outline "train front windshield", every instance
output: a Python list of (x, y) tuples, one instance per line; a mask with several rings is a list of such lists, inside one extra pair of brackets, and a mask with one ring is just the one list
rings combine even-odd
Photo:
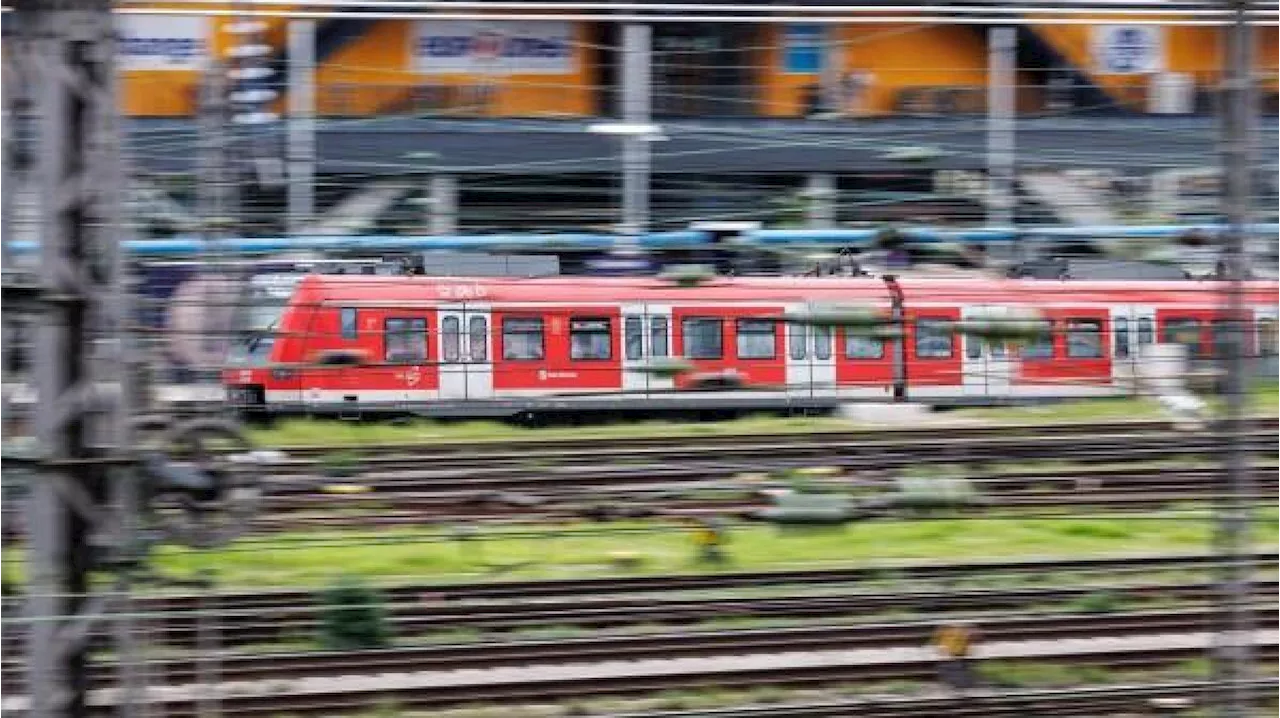
[(268, 362), (275, 340), (275, 330), (285, 307), (285, 303), (257, 305), (245, 311), (243, 321), (238, 323), (236, 334), (233, 338), (228, 359), (230, 364), (237, 366), (261, 366)]
[(250, 287), (236, 317), (228, 360), (229, 365), (236, 367), (262, 366), (268, 363), (276, 340), (276, 333), (288, 301), (289, 293), (278, 286), (265, 286), (256, 280)]

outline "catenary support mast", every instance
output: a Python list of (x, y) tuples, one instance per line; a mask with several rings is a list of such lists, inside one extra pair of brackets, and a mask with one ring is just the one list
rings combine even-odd
[(1241, 718), (1252, 714), (1246, 682), (1250, 672), (1250, 629), (1251, 567), (1248, 558), (1249, 495), (1253, 494), (1244, 443), (1245, 365), (1246, 334), (1250, 325), (1245, 314), (1243, 280), (1246, 270), (1245, 244), (1251, 204), (1251, 118), (1254, 111), (1252, 85), (1252, 29), (1247, 23), (1248, 2), (1233, 0), (1234, 22), (1225, 29), (1222, 159), (1226, 184), (1223, 199), (1228, 228), (1224, 236), (1223, 259), (1226, 313), (1230, 329), (1222, 346), (1225, 384), (1224, 453), (1225, 495), (1219, 505), (1217, 545), (1226, 560), (1221, 586), (1226, 619), (1219, 632), (1214, 664), (1217, 682), (1222, 689), (1218, 715)]
[(36, 288), (30, 297), (40, 314), (33, 360), (38, 397), (35, 421), (43, 460), (40, 479), (33, 484), (29, 509), (28, 613), (31, 621), (28, 667), (32, 717), (85, 715), (87, 641), (94, 627), (111, 605), (109, 597), (90, 584), (92, 536), (113, 533), (135, 506), (112, 489), (107, 475), (116, 453), (128, 444), (128, 387), (123, 354), (130, 346), (122, 341), (125, 300), (119, 217), (121, 176), (114, 69), (114, 26), (110, 0), (16, 0), (13, 5), (22, 40), (24, 84), (31, 89), (38, 132), (32, 157), (40, 211), (39, 232), (41, 255)]

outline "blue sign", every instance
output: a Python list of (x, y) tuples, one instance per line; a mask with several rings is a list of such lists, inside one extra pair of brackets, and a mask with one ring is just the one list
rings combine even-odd
[(418, 24), (418, 32), (414, 40), (414, 60), (416, 71), (427, 74), (565, 74), (573, 71), (575, 52), (573, 26), (568, 23), (544, 21), (423, 21)]
[(117, 19), (118, 34), (117, 45), (121, 68), (125, 70), (199, 70), (206, 63), (208, 55), (207, 38), (208, 24), (206, 19), (197, 17), (164, 17), (124, 16)]
[(822, 25), (788, 25), (785, 30), (785, 41), (783, 51), (783, 72), (791, 74), (816, 74), (822, 71), (824, 64), (824, 44), (826, 33)]
[(1158, 72), (1163, 68), (1163, 38), (1160, 28), (1151, 26), (1101, 26), (1094, 29), (1094, 51), (1097, 68), (1100, 73), (1122, 75)]

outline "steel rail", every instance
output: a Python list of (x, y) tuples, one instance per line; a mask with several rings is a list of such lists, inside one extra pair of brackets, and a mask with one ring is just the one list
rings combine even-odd
[[(1222, 453), (1225, 445), (1215, 437), (1092, 437), (1059, 437), (972, 441), (861, 442), (793, 445), (757, 443), (723, 447), (697, 447), (669, 446), (665, 448), (612, 450), (607, 447), (565, 453), (529, 451), (525, 453), (457, 455), (405, 454), (354, 456), (350, 460), (359, 466), (359, 473), (373, 479), (465, 472), (469, 476), (477, 478), (516, 471), (544, 476), (558, 471), (580, 479), (647, 468), (660, 476), (658, 469), (680, 463), (680, 468), (667, 468), (667, 474), (693, 471), (699, 462), (714, 462), (739, 472), (749, 472), (826, 467), (850, 470), (883, 469), (922, 465), (998, 463), (1004, 461), (1051, 460), (1102, 463), (1134, 463), (1198, 457), (1213, 457)], [(265, 463), (262, 473), (280, 478), (301, 474), (313, 476), (327, 471), (322, 461)], [(1252, 432), (1241, 439), (1250, 453), (1273, 453), (1278, 443), (1276, 432)]]
[[(770, 683), (794, 685), (860, 678), (915, 677), (932, 673), (936, 659), (896, 655), (879, 662), (814, 662), (803, 666), (789, 665), (787, 660), (746, 671), (730, 666), (678, 664), (671, 659), (697, 657), (720, 658), (876, 649), (915, 648), (927, 643), (937, 623), (917, 622), (841, 627), (726, 631), (388, 649), (377, 651), (254, 656), (223, 663), (232, 675), (257, 676), (239, 682), (221, 697), (223, 710), (229, 715), (258, 715), (269, 709), (277, 714), (311, 713), (321, 709), (330, 714), (391, 699), (402, 707), (438, 706), (488, 700), (547, 699), (596, 694), (626, 694), (673, 687)], [(1028, 641), (1052, 644), (1074, 638), (1148, 638), (1202, 633), (1221, 619), (1221, 611), (1154, 611), (1098, 616), (1030, 616), (984, 622), (985, 645)], [(1053, 660), (1133, 668), (1164, 665), (1202, 653), (1196, 647), (1139, 644), (1052, 651)], [(658, 660), (670, 668), (646, 675), (610, 674), (557, 679), (539, 678), (494, 680), (485, 670), (516, 666), (587, 666), (599, 662)], [(168, 715), (188, 715), (194, 710), (195, 686), (175, 685), (152, 697)], [(455, 679), (443, 685), (412, 680), (412, 674), (451, 671)], [(1275, 638), (1252, 637), (1261, 654), (1276, 655)], [(1275, 621), (1276, 607), (1253, 607), (1256, 618)], [(102, 708), (112, 703), (109, 694), (98, 691), (93, 702)], [(384, 680), (367, 682), (351, 678), (380, 674)], [(279, 679), (283, 670), (295, 683)], [(472, 668), (476, 674), (457, 673)]]
[[(1065, 588), (905, 590), (892, 592), (805, 596), (715, 597), (676, 599), (588, 599), (555, 603), (501, 603), (454, 606), (425, 603), (389, 607), (391, 632), (404, 639), (461, 629), (495, 635), (527, 629), (556, 628), (598, 629), (642, 625), (691, 626), (719, 619), (825, 619), (874, 616), (878, 612), (916, 611), (925, 614), (1002, 610), (1024, 610), (1054, 606), (1099, 595), (1118, 601), (1165, 599), (1194, 603), (1213, 599), (1212, 583), (1154, 583), (1146, 584), (1096, 584)], [(224, 609), (217, 614), (222, 642), (227, 646), (262, 646), (290, 638), (317, 636), (320, 622), (315, 608), (294, 607), (253, 611)], [(196, 646), (199, 617), (191, 614), (171, 615), (139, 614), (151, 628), (154, 643), (189, 648)], [(1267, 601), (1280, 586), (1275, 580), (1257, 582), (1253, 595), (1256, 601)], [(173, 665), (161, 662), (167, 675), (184, 672), (185, 659), (174, 659)]]
[[(1231, 23), (1229, 16), (1211, 11), (1191, 13), (1172, 11), (1163, 16), (1129, 15), (1111, 9), (1072, 11), (1054, 15), (1023, 16), (1016, 7), (1006, 10), (980, 9), (970, 15), (950, 14), (951, 8), (935, 7), (921, 12), (889, 8), (889, 13), (879, 8), (844, 14), (813, 14), (780, 11), (776, 14), (744, 16), (740, 13), (643, 10), (624, 13), (610, 9), (570, 11), (551, 9), (530, 12), (474, 10), (465, 11), (397, 9), (381, 10), (358, 7), (332, 7), (315, 10), (302, 10), (282, 8), (229, 9), (212, 7), (142, 7), (116, 8), (115, 13), (122, 15), (311, 19), (390, 20), (491, 20), (652, 23), (745, 23), (775, 24), (798, 23), (827, 24), (976, 24), (1034, 22), (1041, 25), (1091, 25), (1114, 24), (1170, 26), (1223, 26)], [(1246, 23), (1257, 26), (1275, 25), (1274, 10), (1250, 11)]]
[[(919, 696), (875, 695), (862, 698), (813, 703), (787, 703), (702, 710), (612, 714), (607, 718), (777, 718), (784, 715), (790, 718), (916, 718), (923, 715), (993, 718), (999, 716), (1022, 718), (1029, 716), (1084, 716), (1095, 718), (1102, 713), (1130, 710), (1145, 711), (1160, 699), (1194, 700), (1212, 696), (1223, 689), (1212, 682), (1179, 682), (1075, 687), (1071, 688), (1003, 691), (975, 691), (963, 696), (938, 694)], [(1273, 699), (1277, 680), (1253, 680), (1247, 687), (1260, 699)]]
[[(891, 610), (959, 610), (1051, 604), (1109, 591), (1117, 598), (1167, 597), (1185, 601), (1204, 597), (1211, 587), (1202, 583), (1115, 583), (1114, 577), (1124, 578), (1154, 571), (1205, 572), (1218, 565), (1213, 556), (1196, 555), (1047, 561), (989, 562), (968, 565), (920, 564), (846, 569), (532, 582), (510, 582), (447, 586), (436, 585), (392, 586), (383, 591), (385, 606), (399, 636), (463, 628), (498, 632), (546, 625), (594, 627), (649, 623), (692, 623), (726, 616), (817, 617)], [(227, 645), (266, 643), (290, 637), (315, 635), (319, 605), (316, 593), (293, 591), (217, 595), (217, 618)], [(193, 645), (198, 615), (208, 609), (197, 596), (135, 598), (133, 609), (152, 626), (155, 637), (179, 645)], [(956, 587), (955, 582), (996, 579), (1000, 575), (1025, 576), (1050, 575), (1058, 586), (988, 589)], [(6, 621), (6, 641), (15, 651), (26, 621), (16, 618)], [(768, 587), (770, 594), (748, 597), (723, 594), (728, 589)], [(1086, 584), (1060, 586), (1068, 574), (1085, 574)], [(1257, 554), (1259, 564), (1276, 565), (1276, 554)], [(903, 585), (920, 581), (943, 581), (951, 587)], [(1258, 591), (1275, 589), (1275, 581), (1259, 581)], [(21, 607), (12, 599), (5, 604), (6, 614)], [(1114, 579), (1110, 583), (1096, 583), (1103, 574)], [(829, 594), (834, 588), (848, 592), (838, 596)]]
[[(278, 680), (308, 676), (335, 676), (413, 671), (483, 669), (529, 664), (710, 656), (729, 654), (883, 648), (926, 645), (938, 623), (935, 619), (877, 623), (659, 633), (536, 640), (485, 641), (369, 650), (243, 653), (220, 656), (220, 676), (224, 681)], [(1100, 614), (1046, 614), (979, 617), (985, 641), (1021, 641), (1103, 636), (1112, 637), (1205, 630), (1223, 617), (1216, 608), (1192, 608)], [(194, 683), (198, 678), (198, 668), (187, 658), (150, 660), (147, 667), (173, 684)], [(1280, 614), (1274, 605), (1257, 604), (1252, 610), (1256, 619), (1274, 623)], [(93, 677), (98, 686), (110, 685), (115, 674), (105, 664)]]
[[(340, 502), (344, 506), (396, 502), (398, 508), (420, 505), (425, 508), (452, 503), (498, 503), (520, 497), (550, 501), (623, 498), (678, 497), (693, 493), (715, 495), (751, 493), (788, 485), (785, 478), (768, 475), (779, 470), (765, 460), (749, 473), (739, 464), (661, 464), (607, 468), (565, 474), (552, 471), (521, 469), (476, 476), (466, 472), (408, 472), (390, 477), (376, 473), (339, 477), (314, 476), (268, 480), (264, 488), (265, 509), (278, 510), (333, 507), (334, 496), (326, 491), (338, 486), (358, 485), (362, 492), (348, 495)], [(1172, 491), (1190, 488), (1211, 489), (1222, 487), (1221, 472), (1211, 467), (1181, 468), (1174, 466), (1138, 467), (1117, 466), (1095, 467), (1085, 465), (1036, 470), (972, 472), (959, 470), (948, 476), (966, 481), (976, 492), (1018, 497), (1065, 492)], [(805, 477), (814, 485), (831, 490), (893, 489), (893, 477), (879, 474), (839, 473), (828, 476)], [(1263, 487), (1276, 483), (1276, 466), (1257, 466), (1250, 471)]]

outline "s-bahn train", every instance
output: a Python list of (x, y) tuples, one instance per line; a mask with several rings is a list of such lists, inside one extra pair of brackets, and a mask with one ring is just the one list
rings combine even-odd
[[(230, 404), (244, 410), (360, 415), (403, 411), (439, 416), (508, 416), (529, 412), (799, 409), (829, 408), (842, 402), (902, 399), (939, 403), (1003, 403), (1055, 397), (1101, 396), (1132, 391), (1146, 344), (1183, 343), (1193, 357), (1211, 357), (1231, 327), (1224, 319), (1223, 284), (1206, 281), (1092, 282), (978, 278), (807, 277), (717, 278), (688, 287), (659, 278), (593, 278), (494, 279), (310, 275), (298, 280), (287, 300), (259, 301), (245, 313), (223, 379)], [(1245, 350), (1252, 356), (1275, 357), (1278, 286), (1273, 282), (1248, 282)], [(1034, 313), (1044, 332), (1022, 343), (955, 333), (955, 323), (1005, 310)], [(854, 304), (892, 317), (897, 331), (880, 335), (844, 326), (784, 320), (811, 307)], [(655, 369), (664, 358), (681, 358), (688, 371), (666, 373)]]

